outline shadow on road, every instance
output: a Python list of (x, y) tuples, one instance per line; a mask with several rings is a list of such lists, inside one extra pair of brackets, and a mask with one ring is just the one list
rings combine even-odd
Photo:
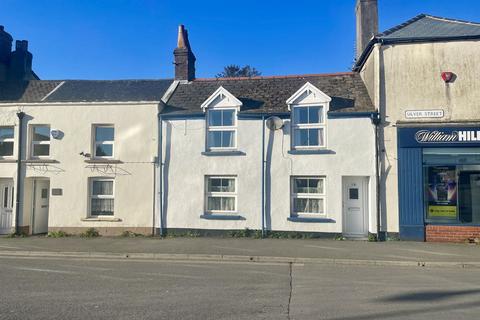
[(381, 299), (381, 301), (386, 302), (416, 302), (435, 301), (447, 299), (452, 297), (461, 296), (480, 293), (480, 289), (471, 289), (469, 290), (442, 290), (426, 291), (396, 295), (395, 295)]

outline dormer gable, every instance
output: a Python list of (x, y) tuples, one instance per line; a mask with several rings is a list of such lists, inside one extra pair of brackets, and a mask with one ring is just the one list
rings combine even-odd
[(321, 104), (326, 106), (326, 111), (328, 111), (328, 107), (331, 100), (331, 98), (323, 92), (309, 82), (307, 82), (296, 92), (286, 101), (289, 111), (292, 105), (304, 105)]
[(217, 108), (235, 108), (238, 110), (242, 106), (242, 102), (239, 100), (227, 90), (221, 86), (214, 92), (214, 93), (201, 104), (201, 107), (204, 112), (208, 109)]

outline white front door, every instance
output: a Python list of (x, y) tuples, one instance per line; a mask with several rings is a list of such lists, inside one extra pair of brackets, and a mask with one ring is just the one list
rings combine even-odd
[(1, 202), (0, 209), (0, 234), (9, 234), (12, 230), (14, 199), (14, 193), (13, 180), (10, 181), (4, 181), (0, 182), (0, 191), (1, 193), (0, 198)]
[(34, 194), (33, 217), (33, 234), (48, 233), (48, 223), (49, 201), (49, 180), (34, 180)]
[(367, 203), (367, 192), (368, 178), (364, 177), (343, 177), (343, 208), (344, 214), (343, 233), (346, 237), (359, 238), (364, 238), (368, 236), (368, 226), (367, 211), (366, 207)]

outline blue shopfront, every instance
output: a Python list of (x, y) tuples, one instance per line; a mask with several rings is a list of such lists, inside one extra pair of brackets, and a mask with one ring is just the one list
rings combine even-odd
[(437, 226), (480, 227), (480, 125), (476, 126), (410, 127), (398, 127), (398, 133), (399, 220), (400, 228), (400, 238), (404, 240), (411, 240), (424, 241), (426, 236), (425, 231), (428, 225)]

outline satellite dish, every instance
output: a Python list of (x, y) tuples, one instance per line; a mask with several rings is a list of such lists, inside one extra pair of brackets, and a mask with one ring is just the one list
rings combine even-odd
[(266, 126), (271, 130), (277, 130), (282, 128), (283, 126), (283, 120), (276, 116), (273, 116), (266, 119)]
[(52, 129), (50, 132), (50, 133), (52, 137), (52, 138), (57, 139), (61, 139), (63, 136), (63, 132), (60, 130), (56, 129)]

